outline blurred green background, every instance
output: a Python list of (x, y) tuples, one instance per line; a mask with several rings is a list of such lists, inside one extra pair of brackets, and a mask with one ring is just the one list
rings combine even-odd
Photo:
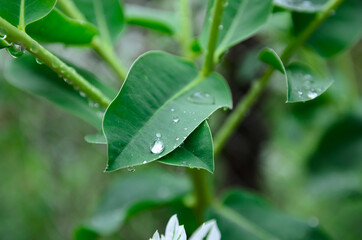
[[(215, 180), (219, 193), (236, 186), (259, 192), (280, 209), (292, 215), (309, 219), (311, 225), (319, 225), (335, 239), (353, 240), (362, 239), (362, 105), (361, 90), (362, 68), (362, 41), (352, 49), (329, 60), (327, 66), (335, 80), (334, 84), (325, 94), (313, 101), (305, 103), (285, 104), (285, 84), (281, 75), (276, 74), (268, 89), (232, 138), (216, 165)], [(114, 176), (121, 174), (131, 174), (124, 170), (113, 173), (103, 173), (106, 163), (106, 147), (87, 144), (83, 139), (86, 134), (93, 133), (93, 129), (80, 120), (58, 109), (48, 102), (18, 90), (7, 83), (0, 73), (0, 239), (14, 240), (31, 239), (71, 239), (75, 227), (90, 216), (100, 199), (102, 193)], [(276, 26), (271, 18), (270, 26), (280, 30), (280, 35), (272, 36), (266, 27), (259, 35), (233, 48), (223, 58), (219, 70), (228, 80), (232, 89), (235, 101), (241, 98), (249, 88), (252, 80), (259, 75), (263, 66), (257, 62), (258, 50), (267, 43), (278, 49), (282, 43), (278, 40), (288, 28), (287, 23)], [(138, 55), (150, 49), (164, 49), (176, 53), (176, 44), (166, 36), (130, 26), (117, 44), (117, 52), (129, 66)], [(115, 235), (106, 239), (148, 239), (156, 229), (162, 230), (173, 211), (161, 208), (140, 214), (128, 223)], [(61, 46), (48, 46), (53, 50), (75, 61), (88, 60), (83, 62), (84, 67), (103, 74), (114, 84), (114, 77), (100, 62), (96, 56), (84, 49), (78, 50)], [(156, 7), (173, 8), (169, 1), (131, 2)], [(202, 4), (195, 0), (194, 12), (198, 26), (202, 21)], [(217, 129), (226, 112), (219, 112), (210, 120), (212, 128)], [(321, 61), (306, 50), (298, 54), (298, 58)], [(10, 59), (3, 50), (0, 54), (0, 65), (4, 68)], [(139, 232), (139, 224), (143, 230)]]

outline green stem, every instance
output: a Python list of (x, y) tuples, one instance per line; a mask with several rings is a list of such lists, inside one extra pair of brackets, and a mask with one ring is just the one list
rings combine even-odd
[[(116, 74), (121, 81), (123, 82), (126, 77), (127, 73), (127, 69), (123, 65), (115, 53), (113, 47), (107, 41), (103, 41), (100, 37), (96, 36), (93, 39), (91, 46), (96, 53), (103, 59)], [(57, 3), (64, 13), (65, 13), (71, 18), (86, 22), (87, 21), (83, 14), (79, 10), (72, 0), (58, 0), (58, 3)]]
[(219, 215), (233, 223), (246, 232), (247, 232), (251, 233), (259, 239), (262, 240), (278, 239), (277, 237), (272, 234), (261, 228), (256, 224), (243, 217), (242, 215), (238, 214), (235, 210), (224, 205), (218, 204), (216, 204), (212, 206), (213, 210)]
[(67, 65), (57, 57), (43, 47), (23, 31), (15, 27), (9, 23), (4, 19), (0, 17), (0, 26), (6, 33), (7, 37), (7, 41), (16, 43), (22, 45), (29, 52), (45, 64), (55, 72), (61, 77), (70, 81), (80, 91), (85, 93), (87, 97), (97, 102), (101, 105), (105, 107), (109, 106), (110, 100), (100, 92), (98, 88), (97, 88), (92, 85), (80, 75), (71, 67)]
[[(241, 123), (245, 116), (256, 101), (265, 88), (271, 76), (275, 69), (271, 67), (269, 67), (262, 77), (254, 83), (252, 87), (244, 98), (238, 103), (236, 108), (227, 119), (217, 134), (214, 141), (215, 147), (215, 155), (218, 155), (240, 123)], [(290, 44), (286, 47), (281, 56), (281, 58), (284, 63), (288, 61), (297, 48), (299, 48), (320, 25), (321, 23), (329, 17), (331, 12), (335, 10), (345, 0), (337, 0), (330, 2), (323, 11), (321, 11), (305, 30)]]
[(23, 31), (25, 31), (25, 21), (24, 14), (25, 4), (25, 0), (21, 0), (20, 7), (19, 19), (19, 23), (18, 28)]
[(224, 4), (225, 0), (215, 0), (214, 3), (211, 23), (206, 52), (206, 56), (202, 71), (203, 76), (205, 77), (209, 75), (214, 69), (215, 64), (214, 55), (217, 43), (219, 30), (219, 27), (222, 21), (222, 17), (224, 9)]
[(190, 4), (189, 0), (179, 0), (180, 7), (181, 21), (181, 30), (179, 34), (179, 41), (181, 45), (183, 54), (186, 58), (192, 59), (193, 57), (193, 53), (190, 48), (191, 46), (193, 34), (193, 30), (191, 20), (190, 8)]
[(211, 187), (209, 186), (212, 186), (211, 180), (209, 176), (209, 173), (203, 170), (189, 169), (188, 170), (188, 171), (192, 179), (193, 184), (194, 188), (194, 194), (196, 201), (195, 206), (194, 206), (197, 219), (200, 225), (204, 222), (204, 214), (207, 207), (210, 206), (213, 201), (213, 192)]

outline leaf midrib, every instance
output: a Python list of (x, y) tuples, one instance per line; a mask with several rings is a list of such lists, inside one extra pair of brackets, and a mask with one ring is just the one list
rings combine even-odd
[(103, 4), (101, 1), (97, 0), (93, 0), (94, 11), (96, 19), (97, 27), (98, 25), (98, 30), (100, 31), (100, 35), (103, 40), (109, 44), (112, 45), (110, 34), (107, 23), (105, 19)]

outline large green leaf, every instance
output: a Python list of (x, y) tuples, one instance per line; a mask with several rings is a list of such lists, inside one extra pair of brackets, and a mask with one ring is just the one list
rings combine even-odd
[(124, 20), (123, 6), (120, 0), (106, 0), (108, 1), (96, 0), (91, 1), (89, 0), (74, 0), (75, 4), (79, 9), (85, 16), (87, 20), (95, 25), (99, 31), (100, 38), (105, 42), (114, 43), (117, 37), (123, 29), (125, 21)]
[[(181, 146), (169, 154), (160, 159), (159, 162), (170, 165), (201, 169), (204, 169), (210, 172), (214, 172), (213, 146), (211, 132), (209, 126), (205, 120), (184, 142)], [(84, 138), (88, 143), (97, 144), (107, 144), (106, 137), (101, 133), (92, 135), (88, 135)]]
[[(5, 77), (8, 82), (18, 88), (45, 98), (54, 103), (63, 109), (80, 118), (90, 123), (98, 129), (100, 129), (102, 121), (102, 113), (100, 108), (89, 106), (90, 102), (77, 91), (74, 90), (73, 87), (58, 77), (59, 76), (47, 67), (43, 65), (37, 64), (33, 56), (25, 56), (11, 62), (10, 66), (6, 69)], [(102, 90), (110, 97), (114, 96), (113, 90), (98, 81), (91, 75), (79, 69), (77, 70), (82, 74), (94, 85)]]
[[(215, 54), (217, 58), (229, 48), (246, 39), (256, 33), (268, 19), (272, 9), (272, 0), (228, 0), (226, 2), (221, 25), (220, 24), (217, 47)], [(201, 43), (204, 49), (206, 48), (211, 22), (212, 7), (214, 3), (214, 0), (210, 0), (201, 37)]]
[(222, 235), (222, 240), (233, 240), (238, 239), (259, 240), (273, 239), (288, 240), (321, 240), (330, 239), (329, 237), (312, 223), (292, 217), (273, 208), (268, 203), (258, 196), (242, 191), (235, 191), (228, 194), (224, 200), (221, 206), (217, 206), (210, 210), (209, 217), (216, 219)]
[[(321, 25), (309, 38), (306, 43), (310, 47), (323, 57), (332, 57), (356, 43), (362, 36), (362, 25), (360, 24), (362, 21), (362, 1), (358, 0), (349, 0), (343, 2), (341, 6), (325, 21)], [(311, 22), (316, 15), (296, 13), (293, 16), (294, 25), (296, 29), (296, 33), (298, 33), (304, 29), (310, 21)]]
[(86, 234), (101, 235), (108, 235), (113, 233), (120, 228), (124, 221), (135, 214), (143, 210), (162, 205), (175, 201), (190, 193), (192, 188), (187, 177), (179, 175), (162, 170), (148, 168), (147, 171), (137, 171), (119, 176), (111, 185), (105, 193), (95, 214), (90, 220), (77, 230), (76, 235), (76, 240), (85, 239), (89, 239), (84, 237)]
[[(53, 8), (57, 0), (12, 0), (11, 1), (7, 0), (0, 0), (0, 16), (15, 26), (18, 26), (20, 23), (20, 19), (23, 18), (25, 26), (32, 22), (33, 22), (47, 15)], [(23, 1), (23, 5), (20, 4)]]
[(108, 171), (139, 165), (157, 160), (176, 149), (204, 120), (220, 107), (232, 107), (231, 95), (227, 83), (218, 74), (212, 74), (205, 79), (199, 77), (198, 71), (192, 63), (175, 56), (161, 52), (150, 52), (141, 56), (133, 65), (120, 92), (107, 109), (103, 123), (103, 128), (108, 144)]
[(93, 25), (75, 20), (69, 18), (62, 13), (56, 9), (53, 9), (47, 16), (35, 22), (28, 25), (26, 31), (29, 35), (38, 41), (47, 42), (58, 42), (66, 44), (78, 45), (82, 45), (89, 44), (92, 40), (95, 35), (97, 35), (98, 31)]
[(296, 62), (290, 64), (286, 67), (284, 67), (283, 63), (275, 51), (269, 48), (266, 48), (261, 51), (259, 58), (260, 60), (270, 65), (285, 75), (286, 80), (287, 84), (287, 103), (299, 102), (303, 102), (307, 101), (312, 100), (324, 93), (331, 85), (333, 81), (331, 78), (318, 73), (312, 69), (308, 66), (304, 64)]
[(152, 9), (140, 6), (134, 5), (127, 5), (125, 9), (126, 16), (126, 20), (128, 24), (141, 26), (156, 30), (164, 33), (172, 35), (176, 33), (178, 27), (177, 18), (174, 13), (160, 10), (156, 9)]
[(274, 2), (275, 4), (284, 8), (289, 9), (294, 11), (303, 12), (316, 12), (322, 10), (325, 6), (329, 0), (274, 0)]

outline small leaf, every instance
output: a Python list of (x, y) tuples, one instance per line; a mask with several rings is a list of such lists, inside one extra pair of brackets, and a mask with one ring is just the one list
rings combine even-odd
[(222, 107), (232, 108), (231, 95), (227, 83), (218, 74), (212, 74), (205, 79), (198, 77), (198, 71), (192, 63), (169, 54), (161, 52), (150, 52), (141, 56), (133, 65), (120, 92), (107, 109), (103, 123), (103, 128), (108, 144), (108, 171), (139, 165), (157, 160), (171, 152), (181, 144), (179, 140), (187, 137), (208, 117), (215, 111)]
[(77, 230), (76, 239), (83, 239), (80, 237), (88, 232), (93, 232), (99, 235), (108, 235), (114, 233), (122, 224), (128, 218), (143, 210), (157, 206), (166, 204), (177, 200), (184, 196), (191, 191), (191, 186), (189, 180), (185, 176), (181, 176), (158, 169), (147, 169), (147, 171), (139, 171), (119, 176), (112, 184), (106, 192), (96, 213), (90, 220)]
[[(102, 116), (98, 113), (102, 110), (96, 107), (94, 108), (90, 107), (87, 99), (81, 96), (79, 92), (74, 90), (73, 87), (58, 77), (57, 74), (44, 65), (39, 65), (32, 56), (25, 56), (22, 58), (12, 62), (6, 70), (5, 77), (8, 82), (18, 88), (31, 93), (45, 98), (72, 114), (90, 123), (98, 129), (100, 129), (102, 121)], [(114, 96), (109, 88), (109, 87), (98, 81), (91, 75), (79, 69), (76, 70), (82, 74), (94, 85), (102, 90), (110, 96)]]
[[(334, 56), (357, 43), (362, 38), (362, 27), (360, 23), (362, 22), (362, 1), (358, 0), (349, 0), (344, 2), (333, 12), (331, 12), (331, 16), (329, 16), (309, 38), (306, 42), (306, 45), (310, 47), (321, 56), (324, 57), (329, 58)], [(293, 17), (294, 27), (297, 34), (303, 30), (308, 24), (315, 19), (316, 15), (311, 14), (293, 13)]]
[[(272, 0), (227, 0), (226, 2), (221, 24), (219, 28), (218, 42), (215, 54), (217, 58), (226, 51), (226, 50), (240, 42), (250, 37), (258, 31), (266, 22), (272, 10)], [(212, 9), (215, 0), (210, 0), (201, 37), (201, 44), (205, 50), (210, 29), (210, 24)]]
[(286, 73), (283, 62), (274, 50), (270, 48), (265, 48), (260, 52), (259, 57), (259, 59), (265, 63), (269, 64), (270, 65), (279, 71), (284, 74)]
[(332, 85), (333, 81), (329, 78), (321, 76), (305, 65), (300, 63), (292, 63), (286, 68), (287, 76), (287, 82), (288, 88), (287, 101), (288, 103), (295, 102), (303, 102), (314, 99), (319, 96), (323, 93)]
[(303, 12), (309, 12), (309, 13), (313, 12), (317, 12), (323, 10), (325, 6), (328, 2), (330, 0), (274, 0), (274, 3), (278, 6), (294, 11)]
[(221, 231), (223, 240), (248, 239), (273, 239), (288, 240), (292, 239), (309, 240), (325, 240), (330, 239), (327, 235), (314, 225), (312, 226), (305, 220), (298, 219), (290, 216), (275, 209), (266, 202), (266, 201), (259, 197), (250, 193), (242, 191), (234, 191), (226, 195), (222, 206), (217, 206), (210, 210), (209, 217), (211, 218), (215, 218)]
[(85, 16), (88, 21), (96, 26), (99, 31), (99, 35), (101, 39), (105, 42), (110, 43), (114, 43), (124, 27), (125, 22), (124, 17), (123, 9), (123, 5), (120, 0), (106, 0), (108, 1), (100, 0), (92, 0), (94, 1), (86, 0), (74, 0), (74, 2), (79, 9)]
[(152, 9), (135, 5), (127, 5), (125, 15), (126, 13), (126, 22), (132, 25), (136, 25), (152, 29), (168, 34), (172, 35), (176, 33), (177, 29), (177, 19), (174, 13), (164, 11), (156, 9)]
[(11, 46), (7, 41), (1, 38), (0, 39), (0, 49), (7, 48)]
[[(53, 8), (57, 0), (24, 0), (24, 7), (23, 11), (20, 11), (21, 7), (21, 0), (0, 0), (0, 16), (12, 24), (12, 25), (17, 26), (20, 24), (20, 18), (23, 17), (24, 19), (24, 27), (30, 23), (40, 19), (48, 14)], [(25, 13), (22, 17), (21, 14), (20, 16), (21, 12)]]
[(92, 40), (94, 36), (98, 33), (97, 29), (92, 25), (74, 20), (69, 18), (62, 13), (56, 9), (53, 9), (47, 16), (27, 26), (26, 31), (30, 36), (39, 41), (44, 42), (57, 42), (67, 44), (78, 45), (82, 45), (89, 44)]

